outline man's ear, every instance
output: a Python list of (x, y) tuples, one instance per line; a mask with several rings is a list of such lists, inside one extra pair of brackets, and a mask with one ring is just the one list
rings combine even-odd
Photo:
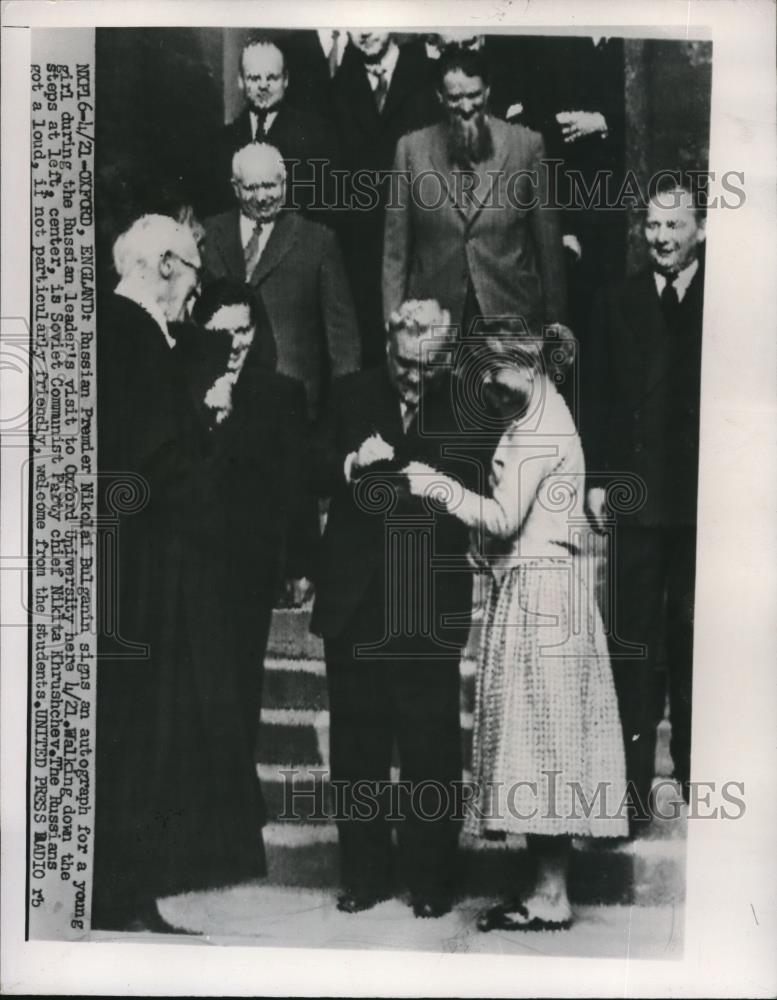
[(164, 252), (160, 258), (159, 265), (159, 272), (162, 277), (167, 280), (172, 276), (173, 270), (173, 254), (170, 250)]
[(485, 86), (484, 89), (484, 103), (488, 103), (490, 95), (490, 86)]
[(238, 88), (241, 94), (245, 95), (245, 86), (243, 77), (242, 68), (238, 74)]

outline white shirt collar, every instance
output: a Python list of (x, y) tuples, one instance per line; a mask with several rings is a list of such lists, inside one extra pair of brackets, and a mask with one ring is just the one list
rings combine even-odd
[[(678, 301), (682, 301), (693, 278), (698, 270), (699, 264), (698, 257), (671, 281), (677, 291)], [(663, 291), (668, 279), (657, 271), (653, 271), (657, 291), (660, 297)]]
[(139, 306), (157, 323), (170, 349), (175, 346), (175, 340), (169, 335), (167, 320), (160, 306), (148, 296), (140, 294), (136, 289), (128, 287), (124, 281), (120, 281), (115, 290), (115, 294), (126, 298)]
[[(265, 133), (271, 128), (278, 114), (278, 109), (268, 112), (265, 121)], [(257, 115), (255, 111), (249, 109), (252, 141), (256, 135), (257, 127)]]
[[(399, 47), (392, 39), (387, 50), (380, 62), (376, 64), (371, 64), (376, 68), (381, 67), (385, 76), (387, 86), (390, 85), (400, 52)], [(367, 68), (368, 79), (373, 90), (377, 87), (378, 74), (370, 69), (370, 64), (365, 64)]]

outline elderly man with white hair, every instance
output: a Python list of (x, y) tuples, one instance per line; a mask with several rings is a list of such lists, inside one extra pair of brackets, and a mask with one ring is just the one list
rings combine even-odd
[[(330, 709), (330, 748), (340, 844), (342, 893), (337, 908), (350, 914), (368, 909), (393, 893), (390, 813), (402, 812), (399, 828), (405, 875), (416, 917), (438, 917), (450, 910), (456, 864), (457, 826), (454, 818), (462, 765), (459, 722), (459, 659), (469, 631), (473, 582), (467, 558), (468, 531), (441, 509), (410, 496), (403, 470), (412, 460), (422, 460), (464, 482), (478, 483), (478, 464), (472, 461), (470, 434), (460, 432), (455, 411), (459, 393), (451, 374), (450, 316), (434, 301), (409, 301), (390, 316), (385, 365), (346, 376), (335, 383), (328, 413), (323, 425), (316, 470), (320, 493), (331, 497), (311, 628), (324, 638)], [(394, 740), (400, 756), (402, 796), (393, 804), (390, 778)]]
[(320, 412), (330, 379), (357, 369), (360, 358), (359, 338), (352, 298), (336, 238), (329, 229), (284, 206), (286, 190), (286, 168), (278, 150), (267, 143), (251, 143), (235, 153), (232, 163), (232, 184), (240, 206), (206, 220), (205, 267), (208, 278), (227, 278), (248, 283), (263, 300), (276, 338), (279, 371), (304, 383), (310, 415), (315, 419)]
[(233, 883), (265, 874), (261, 804), (236, 676), (236, 658), (224, 594), (228, 594), (224, 521), (218, 501), (221, 449), (182, 378), (168, 325), (184, 316), (199, 283), (200, 259), (192, 230), (167, 217), (147, 214), (116, 240), (114, 255), (120, 282), (100, 307), (98, 317), (99, 508), (105, 546), (99, 566), (95, 861), (92, 927), (103, 929), (172, 932), (157, 908), (157, 900), (184, 891)]

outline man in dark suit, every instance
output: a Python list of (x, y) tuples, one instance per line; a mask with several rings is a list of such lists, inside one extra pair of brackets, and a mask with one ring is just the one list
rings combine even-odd
[[(617, 517), (610, 553), (611, 590), (610, 647), (626, 748), (627, 774), (646, 809), (653, 776), (657, 721), (663, 713), (663, 696), (656, 707), (655, 672), (664, 655), (668, 666), (673, 758), (676, 776), (687, 799), (689, 777), (701, 343), (702, 335), (704, 218), (688, 190), (671, 188), (657, 192), (649, 203), (644, 227), (651, 267), (600, 294), (595, 313), (591, 350), (584, 359), (583, 435), (592, 487), (588, 503), (597, 522), (604, 523), (605, 493), (600, 484), (625, 476), (635, 497)], [(618, 511), (617, 489), (611, 504)]]
[(101, 521), (99, 569), (95, 856), (92, 926), (105, 929), (171, 931), (156, 909), (157, 898), (262, 876), (265, 868), (255, 767), (243, 726), (235, 673), (236, 656), (223, 595), (227, 593), (223, 524), (219, 514), (217, 453), (208, 429), (188, 397), (175, 360), (169, 324), (182, 319), (199, 282), (200, 256), (191, 231), (168, 217), (147, 214), (117, 239), (113, 253), (120, 284), (100, 305), (98, 323), (99, 508)]
[(342, 28), (329, 29), (295, 30), (278, 39), (277, 43), (283, 51), (288, 73), (289, 83), (285, 99), (290, 105), (329, 120), (334, 118), (334, 91), (339, 75), (348, 41), (347, 31)]
[(465, 556), (469, 538), (455, 519), (409, 495), (401, 469), (418, 458), (480, 489), (477, 464), (449, 454), (449, 446), (461, 440), (453, 408), (452, 386), (425, 348), (439, 346), (450, 318), (433, 302), (408, 302), (390, 318), (386, 365), (342, 378), (336, 384), (322, 432), (318, 468), (319, 491), (331, 497), (311, 629), (324, 637), (330, 704), (330, 747), (332, 779), (339, 791), (338, 820), (343, 891), (338, 907), (353, 914), (391, 895), (391, 798), (389, 782), (393, 740), (397, 742), (406, 797), (401, 802), (400, 841), (415, 916), (438, 917), (450, 909), (456, 860), (456, 787), (461, 778), (459, 714), (459, 661), (470, 623), (472, 583)]
[(509, 314), (522, 317), (529, 324), (562, 321), (565, 309), (565, 285), (561, 238), (555, 210), (548, 206), (547, 171), (543, 166), (544, 150), (541, 137), (521, 126), (510, 126), (488, 114), (488, 70), (480, 53), (446, 49), (439, 61), (439, 90), (446, 109), (446, 121), (411, 134), (399, 140), (394, 166), (396, 189), (386, 213), (383, 274), (383, 306), (386, 317), (407, 297), (433, 297), (451, 312), (452, 321), (467, 334), (477, 316)]
[(569, 307), (574, 329), (583, 346), (587, 341), (594, 292), (603, 285), (623, 279), (626, 243), (626, 210), (614, 207), (625, 177), (625, 78), (623, 38), (600, 36), (567, 36), (541, 39), (543, 84), (541, 117), (535, 126), (543, 133), (549, 155), (562, 161), (558, 193), (569, 271)]
[(339, 158), (334, 130), (326, 119), (288, 103), (286, 99), (289, 76), (281, 48), (270, 37), (259, 35), (248, 40), (241, 54), (239, 86), (246, 99), (246, 107), (237, 118), (223, 129), (218, 145), (217, 181), (219, 185), (220, 199), (217, 210), (234, 203), (229, 185), (231, 161), (235, 152), (252, 142), (267, 142), (278, 148), (288, 165), (287, 205), (302, 210), (312, 218), (329, 223), (335, 219), (331, 212), (335, 204), (334, 180), (332, 175)]
[[(385, 355), (385, 330), (381, 304), (381, 278), (385, 205), (389, 188), (387, 173), (391, 168), (398, 139), (407, 132), (423, 127), (440, 115), (433, 79), (421, 46), (411, 43), (400, 46), (391, 34), (368, 31), (353, 31), (334, 84), (334, 111), (344, 166), (349, 172), (350, 186), (346, 188), (346, 203), (351, 206), (339, 229), (362, 337), (362, 359), (365, 367), (383, 363)], [(361, 181), (365, 181), (366, 197)]]
[(233, 157), (233, 184), (239, 207), (205, 220), (204, 264), (208, 277), (227, 277), (238, 282), (246, 282), (260, 293), (275, 335), (279, 372), (303, 382), (312, 419), (317, 419), (330, 379), (359, 368), (359, 340), (351, 295), (336, 238), (328, 228), (303, 217), (299, 212), (284, 210), (286, 169), (278, 150), (266, 144), (251, 143)]

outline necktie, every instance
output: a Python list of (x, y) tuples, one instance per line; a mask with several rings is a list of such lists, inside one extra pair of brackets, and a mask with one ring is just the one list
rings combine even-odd
[(259, 261), (261, 253), (260, 248), (260, 239), (262, 231), (262, 227), (261, 223), (257, 222), (244, 250), (246, 269), (246, 280), (250, 281), (254, 271)]
[(663, 316), (668, 326), (674, 323), (679, 305), (679, 298), (677, 290), (673, 282), (668, 279), (660, 295)]
[(256, 118), (256, 128), (253, 142), (264, 142), (266, 138), (266, 122), (268, 111), (264, 110), (255, 112)]
[(327, 57), (330, 79), (334, 78), (339, 66), (338, 58), (339, 40), (340, 31), (335, 29), (331, 33), (331, 46)]
[(417, 406), (405, 403), (402, 414), (403, 430), (407, 434), (416, 416)]
[(378, 65), (371, 70), (370, 74), (375, 81), (375, 87), (373, 92), (377, 108), (379, 113), (383, 111), (388, 91), (388, 83), (386, 69), (384, 65)]

